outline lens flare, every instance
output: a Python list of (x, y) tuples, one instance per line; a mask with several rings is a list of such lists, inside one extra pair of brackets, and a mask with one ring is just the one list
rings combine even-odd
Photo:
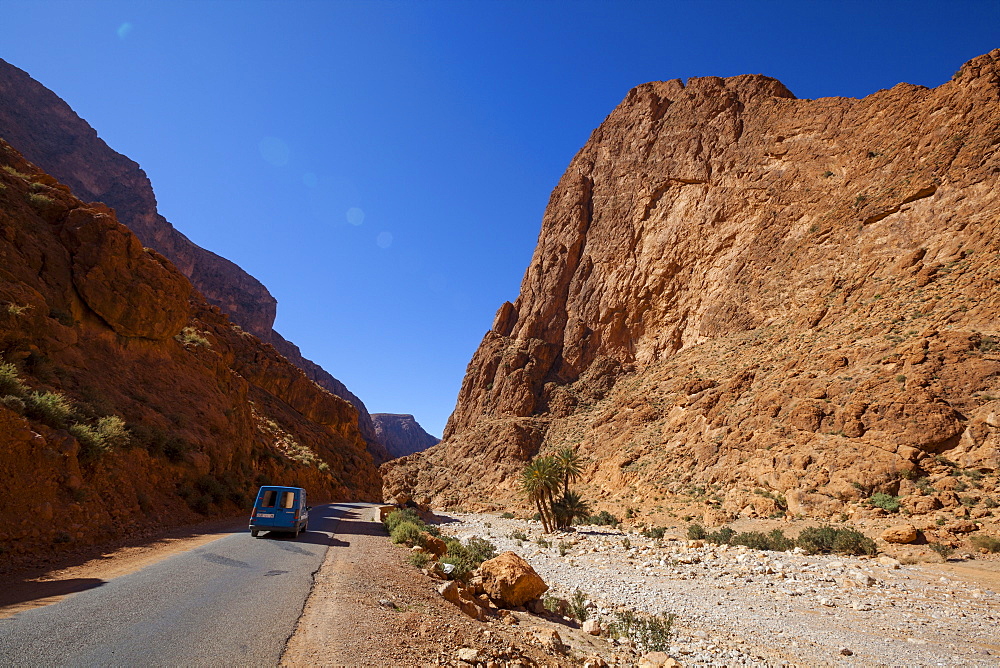
[(116, 31), (117, 35), (119, 39), (124, 40), (129, 34), (133, 30), (133, 25), (129, 22), (123, 22)]
[(376, 238), (376, 243), (380, 248), (385, 249), (389, 248), (393, 242), (393, 235), (387, 231), (382, 231)]
[(272, 137), (264, 137), (259, 143), (259, 150), (263, 159), (274, 166), (284, 166), (288, 164), (290, 159), (290, 149), (287, 143), (280, 138)]
[(347, 220), (351, 225), (360, 226), (364, 221), (365, 213), (360, 207), (353, 207), (347, 210), (346, 215)]
[(311, 172), (303, 173), (302, 179), (304, 184), (308, 187), (313, 188), (318, 185), (318, 178), (316, 174)]

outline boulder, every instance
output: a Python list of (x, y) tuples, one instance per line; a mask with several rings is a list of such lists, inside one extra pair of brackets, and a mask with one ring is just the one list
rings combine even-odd
[(888, 528), (881, 533), (881, 539), (886, 542), (898, 544), (907, 544), (912, 543), (918, 539), (918, 531), (914, 526), (907, 524), (905, 525), (900, 525)]
[(956, 520), (944, 526), (944, 529), (950, 533), (970, 533), (979, 529), (979, 525), (977, 523), (967, 520)]
[(664, 652), (650, 652), (643, 655), (639, 660), (638, 666), (641, 668), (679, 668), (681, 664)]
[(525, 560), (513, 552), (507, 551), (494, 558), (483, 563), (478, 570), (482, 581), (484, 590), (489, 597), (502, 606), (513, 607), (520, 606), (531, 600), (536, 599), (548, 590), (548, 586)]
[(418, 540), (421, 546), (428, 552), (433, 555), (435, 559), (442, 557), (447, 551), (447, 547), (444, 541), (426, 532), (422, 532), (419, 536)]
[(460, 608), (464, 614), (478, 621), (482, 621), (486, 619), (487, 614), (470, 590), (460, 587), (457, 581), (449, 581), (438, 586), (438, 592), (448, 601)]
[(560, 635), (553, 629), (538, 627), (531, 627), (528, 631), (531, 637), (547, 649), (556, 652), (562, 652), (564, 648)]
[(589, 619), (584, 621), (582, 625), (582, 630), (587, 634), (596, 636), (600, 635), (601, 631), (601, 626), (599, 620), (595, 619)]

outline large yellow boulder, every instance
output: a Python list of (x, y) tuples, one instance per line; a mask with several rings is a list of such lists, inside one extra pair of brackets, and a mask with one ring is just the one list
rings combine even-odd
[(507, 551), (493, 559), (483, 562), (478, 570), (484, 592), (498, 605), (511, 607), (520, 606), (531, 600), (538, 599), (549, 587), (527, 562), (514, 552)]
[(917, 529), (913, 526), (908, 524), (888, 528), (882, 532), (881, 539), (889, 543), (904, 544), (912, 543), (917, 540), (918, 534)]

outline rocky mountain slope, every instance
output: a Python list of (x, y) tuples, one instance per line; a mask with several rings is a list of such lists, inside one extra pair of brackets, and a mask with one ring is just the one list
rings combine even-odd
[(391, 458), (401, 457), (424, 450), (438, 443), (440, 439), (436, 438), (425, 431), (415, 419), (413, 415), (405, 414), (393, 414), (375, 413), (371, 415), (379, 441), (384, 444)]
[(360, 429), (376, 461), (385, 461), (389, 456), (378, 441), (365, 404), (322, 367), (303, 357), (299, 348), (273, 330), (277, 301), (259, 281), (232, 262), (196, 245), (158, 213), (153, 189), (144, 171), (135, 162), (111, 149), (88, 123), (79, 117), (63, 100), (18, 68), (0, 59), (0, 135), (32, 162), (71, 188), (74, 194), (85, 201), (99, 201), (114, 209), (119, 220), (137, 235), (144, 245), (154, 249), (169, 259), (213, 305), (217, 306), (237, 324), (263, 341), (271, 344), (310, 378), (331, 392), (351, 402), (358, 411)]
[(574, 158), (550, 198), (534, 255), (515, 303), (504, 303), (471, 362), (441, 445), (383, 466), (386, 496), (409, 495), (438, 505), (501, 506), (518, 497), (516, 473), (532, 456), (570, 445), (587, 461), (581, 491), (592, 501), (642, 513), (703, 510), (713, 518), (791, 513), (832, 518), (863, 510), (873, 492), (899, 496), (905, 510), (919, 514), (943, 507), (986, 514), (981, 479), (997, 470), (1000, 421), (1000, 196), (1000, 49), (972, 60), (937, 89), (905, 84), (861, 98), (796, 99), (779, 81), (758, 75), (646, 83), (631, 90)]
[(9, 491), (0, 498), (0, 549), (6, 565), (163, 525), (185, 524), (205, 516), (244, 512), (258, 485), (273, 482), (308, 487), (311, 499), (373, 499), (380, 494), (380, 478), (358, 429), (357, 411), (350, 403), (319, 387), (273, 348), (231, 322), (218, 307), (209, 304), (171, 262), (142, 243), (104, 204), (80, 202), (67, 187), (27, 162), (5, 142), (0, 142), (0, 484)]

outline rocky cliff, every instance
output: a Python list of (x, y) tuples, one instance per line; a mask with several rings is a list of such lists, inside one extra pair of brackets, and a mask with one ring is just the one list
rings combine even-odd
[(357, 411), (350, 403), (317, 386), (272, 347), (234, 324), (195, 290), (187, 278), (163, 255), (145, 246), (104, 204), (80, 202), (69, 188), (27, 162), (7, 144), (0, 141), (0, 484), (9, 491), (0, 498), (0, 550), (7, 565), (146, 530), (157, 525), (188, 523), (206, 516), (244, 512), (259, 484), (276, 483), (308, 487), (312, 500), (374, 499), (380, 494), (380, 478), (357, 427)]
[(389, 457), (378, 441), (368, 412), (363, 402), (323, 368), (302, 356), (300, 349), (273, 330), (277, 301), (260, 282), (232, 262), (194, 244), (158, 213), (153, 189), (144, 171), (135, 162), (111, 149), (88, 123), (79, 117), (63, 100), (18, 68), (0, 59), (0, 135), (32, 162), (71, 188), (74, 194), (86, 201), (99, 201), (114, 209), (119, 220), (137, 235), (144, 245), (154, 249), (169, 259), (213, 305), (217, 306), (237, 324), (263, 341), (270, 343), (310, 378), (331, 392), (351, 402), (358, 411), (360, 429), (376, 461), (381, 462)]
[(573, 445), (588, 463), (581, 489), (591, 501), (668, 514), (692, 502), (718, 517), (798, 514), (831, 517), (865, 512), (863, 501), (876, 491), (900, 497), (905, 509), (919, 514), (943, 507), (984, 513), (982, 492), (960, 479), (995, 475), (1000, 441), (1000, 190), (1000, 49), (971, 61), (935, 90), (904, 83), (861, 99), (798, 100), (779, 82), (765, 76), (709, 77), (648, 83), (631, 90), (575, 157), (550, 197), (534, 255), (515, 303), (504, 303), (470, 363), (441, 445), (383, 466), (386, 495), (409, 494), (438, 505), (518, 498), (516, 473), (534, 454)]
[(438, 443), (440, 439), (436, 438), (425, 431), (416, 420), (413, 415), (405, 414), (393, 414), (375, 413), (371, 415), (378, 438), (385, 446), (391, 458), (398, 458), (424, 450)]

